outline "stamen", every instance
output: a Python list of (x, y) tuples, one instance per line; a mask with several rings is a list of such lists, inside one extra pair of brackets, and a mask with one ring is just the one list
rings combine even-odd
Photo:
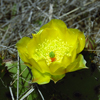
[(45, 39), (43, 43), (41, 44), (37, 44), (40, 45), (37, 47), (39, 48), (35, 50), (35, 54), (33, 55), (36, 61), (37, 60), (38, 60), (42, 58), (46, 60), (47, 64), (47, 65), (51, 65), (49, 64), (55, 61), (60, 62), (61, 62), (63, 58), (64, 55), (69, 56), (71, 56), (70, 49), (71, 51), (72, 46), (69, 46), (67, 42), (65, 42), (61, 39), (57, 37), (57, 38), (53, 40)]

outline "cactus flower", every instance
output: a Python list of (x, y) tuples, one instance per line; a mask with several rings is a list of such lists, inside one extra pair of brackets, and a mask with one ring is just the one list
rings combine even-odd
[(33, 77), (32, 82), (34, 83), (35, 82), (39, 84), (46, 84), (50, 82), (50, 80), (54, 80), (52, 81), (56, 82), (60, 80), (64, 77), (66, 73), (76, 71), (87, 67), (85, 66), (86, 62), (84, 59), (82, 54), (78, 54), (84, 49), (85, 43), (85, 37), (83, 33), (77, 29), (67, 28), (66, 24), (62, 21), (57, 19), (52, 19), (52, 20), (40, 28), (39, 32), (37, 34), (33, 34), (32, 33), (33, 37), (32, 39), (28, 37), (24, 37), (20, 40), (17, 42), (16, 46), (19, 53), (19, 55), (23, 62), (30, 68), (33, 75)]

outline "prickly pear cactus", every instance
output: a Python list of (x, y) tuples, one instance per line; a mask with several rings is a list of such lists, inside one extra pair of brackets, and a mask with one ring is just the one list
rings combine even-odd
[(88, 67), (87, 71), (86, 69), (84, 69), (74, 72), (68, 73), (67, 72), (66, 77), (65, 77), (60, 81), (55, 84), (51, 81), (50, 83), (46, 85), (40, 86), (39, 87), (44, 96), (45, 99), (48, 100), (99, 100), (100, 86), (100, 72), (99, 72), (96, 64), (92, 63), (93, 58), (95, 54), (92, 52), (84, 51), (82, 52), (84, 56), (84, 58), (85, 58), (87, 62), (87, 67)]
[[(0, 91), (1, 89), (0, 94), (0, 99), (3, 100), (11, 100), (10, 92), (9, 91), (9, 86), (12, 79), (11, 77), (11, 73), (10, 73), (5, 65), (5, 63), (3, 63), (3, 61), (1, 57), (0, 58)], [(1, 91), (2, 91), (2, 92), (1, 93)]]
[(5, 74), (5, 65), (2, 61), (2, 58), (0, 56), (0, 76), (2, 79)]

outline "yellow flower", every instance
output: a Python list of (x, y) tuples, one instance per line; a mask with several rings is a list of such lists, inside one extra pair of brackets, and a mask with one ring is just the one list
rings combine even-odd
[(71, 29), (73, 28), (68, 29), (63, 21), (56, 19), (52, 19), (50, 22), (41, 27), (38, 33), (37, 34), (33, 34), (32, 33), (33, 37), (32, 39), (28, 37), (24, 37), (20, 40), (18, 42), (16, 45), (17, 48), (19, 53), (20, 58), (21, 58), (28, 67), (30, 67), (32, 72), (33, 76), (32, 82), (35, 82), (39, 84), (45, 84), (50, 82), (50, 80), (54, 80), (52, 81), (56, 82), (61, 79), (65, 76), (65, 73), (71, 72), (85, 68), (88, 68), (85, 66), (86, 62), (81, 54), (78, 54), (84, 49), (85, 43), (85, 37), (83, 33), (77, 29)]

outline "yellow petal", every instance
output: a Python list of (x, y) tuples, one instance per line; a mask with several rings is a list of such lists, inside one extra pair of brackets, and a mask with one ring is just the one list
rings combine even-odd
[[(71, 28), (67, 30), (66, 33), (65, 37), (65, 41), (67, 41), (67, 42), (71, 47), (72, 45), (72, 48), (76, 48), (77, 49), (77, 53), (81, 52), (84, 48), (85, 44), (85, 37), (83, 33), (79, 30), (77, 29), (73, 29)], [(72, 49), (72, 50), (73, 50), (74, 49)]]
[[(34, 68), (38, 70), (42, 73), (50, 73), (50, 70), (46, 63), (45, 59), (38, 60), (37, 62), (32, 58), (29, 59), (29, 64), (27, 63), (25, 63), (26, 65), (32, 69), (34, 69)], [(28, 65), (30, 64), (30, 66)]]
[(27, 46), (27, 50), (30, 56), (29, 57), (29, 58), (33, 58), (33, 53), (34, 55), (36, 48), (37, 50), (39, 46), (38, 46), (40, 38), (39, 39), (39, 35), (35, 34), (31, 34), (34, 36), (30, 41)]
[(69, 65), (72, 61), (72, 56), (67, 56), (65, 54), (62, 60), (62, 65), (65, 67)]
[(31, 39), (32, 38), (27, 37), (23, 37), (23, 38), (19, 40), (16, 44), (17, 48), (20, 47), (26, 47), (26, 46)]
[(72, 50), (74, 51), (69, 51), (71, 52), (71, 56), (64, 55), (61, 63), (65, 68), (71, 64), (76, 58), (77, 53), (76, 55), (76, 49)]
[(63, 33), (67, 28), (66, 24), (61, 20), (57, 19), (52, 19), (52, 20), (40, 28), (40, 30), (42, 30), (48, 28), (52, 29), (53, 28), (62, 32)]
[(81, 32), (79, 32), (78, 40), (79, 42), (78, 46), (77, 53), (79, 53), (84, 49), (85, 45), (85, 35)]
[(70, 35), (69, 33), (70, 36), (66, 36), (69, 37), (70, 40), (66, 40), (69, 42), (67, 43), (71, 45), (72, 43), (72, 45), (75, 44), (73, 45), (77, 47), (77, 53), (79, 53), (84, 49), (85, 45), (85, 37), (84, 33), (77, 29), (74, 29), (70, 28), (69, 31)]
[(73, 47), (78, 45), (75, 44), (77, 44), (78, 34), (75, 30), (77, 29), (73, 29), (69, 28), (71, 29), (67, 29), (65, 36), (64, 35), (65, 39), (64, 39), (68, 44), (68, 45)]
[(66, 72), (71, 72), (85, 68), (87, 68), (85, 64), (86, 64), (86, 62), (83, 57), (83, 55), (79, 54), (78, 56), (73, 63), (72, 63), (66, 68)]
[(71, 63), (75, 60), (77, 55), (76, 48), (76, 46), (71, 53)]
[[(40, 28), (40, 31), (43, 31), (44, 35), (40, 34), (43, 36), (45, 36), (46, 35), (48, 40), (48, 38), (51, 39), (49, 38), (54, 38), (54, 39), (58, 37), (61, 37), (59, 38), (64, 40), (66, 34), (67, 28), (66, 24), (61, 20), (57, 19), (52, 19), (52, 20)], [(45, 34), (44, 32), (45, 29)]]
[(32, 67), (28, 66), (29, 67), (32, 69), (36, 68), (37, 70), (41, 71), (42, 70), (38, 63), (32, 58), (29, 59), (29, 63), (31, 66)]
[(17, 49), (19, 53), (19, 55), (23, 62), (28, 62), (28, 58), (27, 45), (31, 39), (28, 37), (23, 37), (23, 38), (19, 40), (16, 44)]
[(52, 75), (60, 75), (65, 73), (66, 72), (65, 68), (62, 64), (57, 62), (52, 62), (54, 63), (51, 63), (49, 67)]
[(50, 73), (50, 70), (46, 63), (45, 59), (42, 59), (38, 61), (37, 62), (41, 68), (41, 72), (43, 73), (47, 72)]
[(55, 83), (60, 80), (66, 75), (64, 74), (60, 75), (51, 75), (51, 78)]
[(58, 37), (61, 37), (61, 35), (60, 31), (53, 28), (45, 28), (47, 29), (43, 30), (39, 36), (40, 36), (40, 41), (39, 39), (40, 43), (41, 43), (45, 41), (46, 40), (52, 40)]
[(51, 77), (48, 73), (44, 73), (44, 74), (37, 70), (38, 69), (33, 68), (32, 70), (33, 78), (32, 82), (34, 82), (35, 84), (35, 82), (39, 84), (46, 84), (50, 82), (50, 77)]

